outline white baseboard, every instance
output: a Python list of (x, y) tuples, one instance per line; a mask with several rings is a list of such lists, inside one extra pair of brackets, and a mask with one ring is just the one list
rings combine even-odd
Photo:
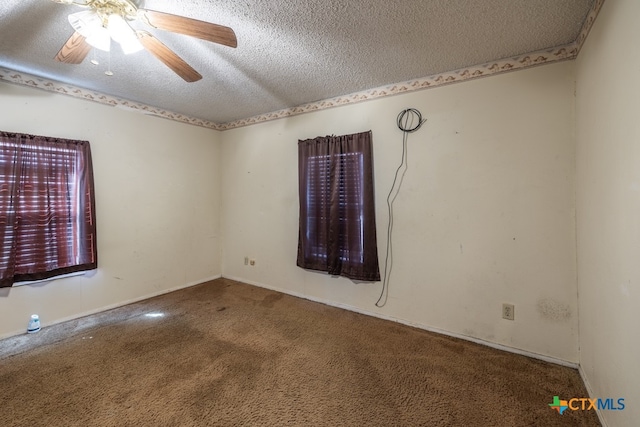
[(353, 306), (322, 299), (289, 290), (271, 286), (256, 282), (240, 278), (229, 276), (223, 274), (222, 277), (232, 280), (245, 283), (283, 293), (293, 296), (358, 313), (391, 321), (435, 333), (461, 339), (504, 351), (525, 356), (574, 369), (578, 369), (578, 363), (568, 361), (500, 344), (452, 332), (437, 328), (431, 326), (370, 311)]
[[(590, 398), (595, 398), (595, 394), (585, 373), (581, 365), (578, 369), (581, 378), (587, 390), (588, 396)], [(596, 407), (596, 411), (597, 415), (602, 427), (607, 427), (608, 425), (605, 420), (602, 411)]]
[[(193, 286), (223, 277), (232, 280), (283, 293), (300, 298), (378, 318), (391, 321), (424, 330), (461, 339), (500, 350), (533, 358), (579, 370), (584, 382), (588, 384), (584, 375), (578, 364), (560, 359), (480, 339), (452, 332), (411, 321), (370, 311), (346, 304), (339, 303), (310, 296), (305, 294), (244, 279), (225, 275), (218, 275), (202, 279), (182, 285), (162, 290), (154, 293), (102, 307), (59, 319), (44, 326), (50, 326), (123, 306)], [(0, 335), (0, 339), (23, 334), (25, 331), (21, 330)], [(587, 387), (591, 398), (592, 391)], [(601, 414), (598, 412), (598, 417), (602, 420)]]
[[(47, 327), (68, 321), (77, 319), (102, 312), (138, 302), (158, 296), (197, 285), (223, 277), (221, 275), (217, 275), (207, 278), (201, 279), (181, 285), (166, 289), (139, 297), (105, 306), (95, 309), (83, 312), (59, 319), (42, 326)], [(21, 335), (26, 333), (26, 329), (7, 333), (0, 335), (0, 340), (14, 336)]]

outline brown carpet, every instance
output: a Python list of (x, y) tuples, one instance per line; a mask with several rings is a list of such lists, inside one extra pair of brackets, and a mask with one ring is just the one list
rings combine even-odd
[[(0, 426), (547, 426), (599, 426), (594, 411), (565, 411), (562, 416), (548, 406), (555, 394), (564, 399), (588, 396), (583, 383), (575, 370), (277, 293), (229, 280), (221, 279), (85, 318), (49, 327), (34, 335), (25, 335), (0, 341)], [(152, 313), (164, 313), (163, 317), (145, 316)]]

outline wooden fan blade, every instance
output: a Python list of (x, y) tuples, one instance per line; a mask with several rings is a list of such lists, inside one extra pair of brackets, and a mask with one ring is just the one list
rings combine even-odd
[(194, 82), (203, 79), (201, 75), (187, 63), (169, 48), (148, 32), (142, 31), (138, 31), (138, 36), (140, 41), (145, 48), (187, 82)]
[(85, 58), (91, 49), (91, 47), (86, 41), (85, 37), (75, 31), (74, 33), (67, 41), (60, 50), (55, 57), (56, 60), (60, 62), (72, 64), (80, 64)]
[(232, 29), (228, 27), (189, 18), (152, 10), (138, 9), (138, 17), (144, 22), (155, 28), (195, 37), (205, 40), (235, 48), (237, 45), (236, 35)]

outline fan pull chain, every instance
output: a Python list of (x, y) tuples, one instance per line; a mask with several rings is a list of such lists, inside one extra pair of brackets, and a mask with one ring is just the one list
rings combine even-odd
[(91, 64), (95, 65), (99, 65), (99, 62), (96, 57), (96, 49), (94, 48), (92, 48), (92, 55)]
[(105, 70), (105, 75), (109, 76), (113, 76), (114, 73), (111, 70), (111, 50), (109, 50), (108, 53), (108, 68), (106, 72)]

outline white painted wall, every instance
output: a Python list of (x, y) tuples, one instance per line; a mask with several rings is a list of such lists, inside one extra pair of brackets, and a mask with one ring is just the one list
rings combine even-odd
[[(569, 362), (578, 362), (578, 335), (575, 243), (574, 94), (573, 63), (566, 62), (284, 119), (224, 132), (222, 136), (223, 180), (222, 220), (223, 242), (223, 275), (352, 309), (536, 353)], [(418, 108), (428, 120), (423, 128), (409, 137), (409, 168), (395, 206), (394, 263), (387, 306), (381, 309), (375, 308), (382, 284), (361, 284), (296, 268), (298, 220), (297, 140), (323, 135), (373, 130), (378, 243), (382, 270), (384, 266), (387, 220), (386, 197), (401, 157), (401, 133), (396, 126), (396, 114), (408, 107)], [(501, 320), (501, 303), (515, 303), (516, 321)], [(254, 267), (244, 265), (244, 256), (257, 259)]]
[(135, 113), (65, 96), (0, 82), (0, 130), (86, 140), (91, 142), (95, 178), (99, 269), (93, 278), (78, 277), (56, 280), (44, 285), (22, 286), (0, 291), (0, 337), (25, 333), (30, 313), (39, 313), (43, 327), (57, 322), (206, 280), (221, 275), (219, 206), (220, 202), (220, 153), (219, 132)]
[(640, 84), (638, 78), (640, 74), (640, 27), (638, 23), (640, 4), (637, 0), (606, 0), (576, 64), (577, 85), (576, 108), (577, 152), (577, 241), (580, 313), (580, 357), (583, 373), (594, 397), (625, 398), (627, 405), (624, 411), (603, 411), (602, 415), (609, 426), (637, 426), (640, 419), (640, 342), (636, 328), (640, 322)]

